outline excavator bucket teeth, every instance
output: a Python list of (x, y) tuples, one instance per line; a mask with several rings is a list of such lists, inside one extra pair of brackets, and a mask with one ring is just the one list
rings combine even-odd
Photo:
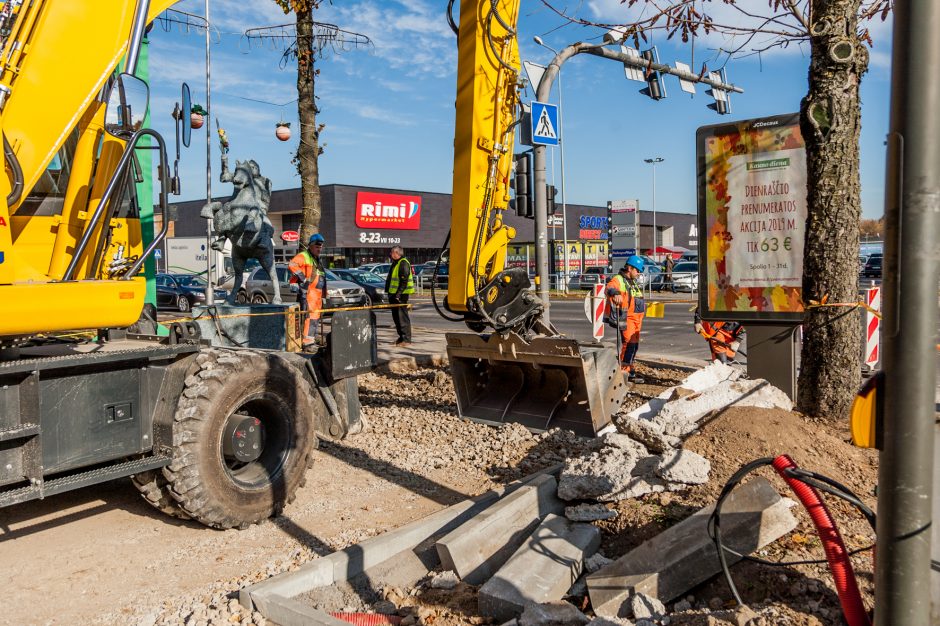
[(455, 386), (459, 415), (463, 418), (490, 424), (517, 422), (532, 430), (539, 431), (557, 427), (571, 430), (582, 436), (593, 436), (610, 423), (626, 394), (626, 386), (616, 354), (612, 349), (593, 344), (583, 344), (574, 339), (551, 337), (537, 337), (528, 343), (514, 333), (505, 338), (495, 334), (448, 333), (446, 337), (448, 357)]

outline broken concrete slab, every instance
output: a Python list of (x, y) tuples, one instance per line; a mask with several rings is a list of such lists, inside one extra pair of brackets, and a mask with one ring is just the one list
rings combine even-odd
[(500, 570), (481, 587), (478, 598), (480, 614), (500, 620), (506, 620), (521, 614), (526, 606), (560, 599), (582, 573), (584, 559), (596, 552), (600, 544), (600, 530), (592, 525), (571, 522), (563, 517), (550, 514)]
[[(609, 617), (626, 616), (629, 609), (627, 601), (633, 593), (642, 593), (655, 597), (662, 602), (668, 602), (719, 572), (720, 566), (715, 547), (707, 532), (707, 523), (715, 505), (710, 505), (638, 547), (618, 560), (588, 577), (588, 588), (593, 608), (598, 615)], [(721, 526), (725, 546), (747, 555), (795, 529), (797, 521), (789, 510), (796, 503), (780, 496), (765, 478), (755, 478), (733, 490), (722, 506)], [(726, 553), (729, 564), (737, 561), (741, 557)]]
[(586, 558), (584, 564), (586, 572), (593, 573), (614, 562), (613, 560), (598, 552), (590, 557)]
[(656, 598), (643, 593), (635, 593), (628, 599), (629, 611), (634, 618), (639, 619), (647, 619), (658, 620), (667, 614), (666, 606)]
[(439, 540), (436, 545), (439, 557), (443, 568), (457, 573), (464, 582), (476, 585), (484, 583), (511, 557), (546, 515), (550, 513), (560, 513), (564, 506), (556, 496), (557, 482), (552, 475), (540, 476), (501, 499)]
[(573, 626), (586, 624), (591, 620), (573, 605), (564, 601), (527, 605), (518, 621), (519, 626)]
[(439, 563), (434, 545), (437, 538), (446, 534), (489, 506), (493, 502), (539, 476), (557, 473), (562, 468), (560, 464), (543, 469), (529, 477), (456, 504), (383, 534), (304, 564), (298, 570), (281, 574), (241, 590), (239, 594), (239, 603), (250, 609), (257, 605), (261, 597), (273, 595), (291, 598), (314, 588), (352, 579), (368, 570), (373, 579), (382, 579), (395, 586), (403, 586), (407, 583), (401, 578), (420, 578)]
[(581, 522), (586, 522), (602, 520), (613, 519), (618, 516), (618, 511), (609, 509), (604, 504), (583, 504), (579, 505), (565, 507), (565, 517), (572, 521)]
[(668, 452), (663, 455), (655, 470), (656, 474), (661, 478), (672, 483), (681, 483), (690, 485), (703, 484), (708, 482), (711, 467), (709, 460), (694, 452), (680, 449)]
[(432, 576), (430, 582), (431, 588), (438, 589), (443, 589), (447, 590), (452, 589), (460, 582), (456, 573), (450, 570), (445, 570)]
[(700, 393), (675, 400), (667, 403), (655, 418), (655, 422), (662, 426), (663, 433), (668, 436), (684, 438), (698, 429), (698, 424), (703, 417), (715, 411), (734, 406), (750, 406), (764, 408), (778, 408), (789, 411), (793, 409), (793, 403), (783, 392), (762, 379), (723, 382)]
[(281, 626), (348, 626), (348, 623), (332, 616), (325, 612), (288, 598), (274, 594), (269, 594), (260, 599), (257, 610), (263, 614), (266, 619)]
[(710, 465), (707, 460), (691, 452), (678, 455), (671, 450), (666, 457), (649, 455), (642, 444), (623, 434), (612, 434), (605, 437), (605, 446), (568, 462), (559, 477), (558, 496), (565, 500), (584, 500), (617, 501), (653, 493), (683, 489), (690, 485), (707, 481)]

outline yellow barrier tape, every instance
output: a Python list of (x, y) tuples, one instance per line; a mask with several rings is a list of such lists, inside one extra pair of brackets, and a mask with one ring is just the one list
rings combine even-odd
[(840, 303), (831, 303), (827, 302), (828, 297), (826, 296), (820, 301), (810, 300), (808, 304), (804, 304), (804, 309), (807, 310), (817, 308), (843, 308), (847, 307), (852, 308), (860, 308), (864, 309), (876, 317), (877, 319), (881, 320), (882, 316), (881, 312), (875, 309), (863, 301)]
[[(226, 314), (222, 315), (216, 314), (212, 317), (216, 319), (224, 319), (248, 317), (273, 316), (303, 316), (306, 312), (299, 309), (295, 310), (290, 310), (270, 312)], [(331, 313), (343, 311), (371, 310), (397, 308), (406, 307), (411, 308), (412, 304), (389, 304), (387, 305), (375, 305), (355, 307), (329, 308), (319, 310), (319, 313)], [(178, 322), (192, 321), (200, 318), (185, 317), (166, 320), (160, 320), (159, 323), (163, 324), (180, 323)]]

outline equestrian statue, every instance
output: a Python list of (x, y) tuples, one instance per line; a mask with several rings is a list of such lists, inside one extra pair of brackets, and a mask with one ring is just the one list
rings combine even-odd
[(275, 285), (273, 303), (280, 304), (281, 298), (274, 266), (274, 246), (273, 242), (274, 228), (267, 215), (271, 194), (271, 180), (261, 175), (259, 166), (254, 160), (236, 161), (234, 172), (230, 171), (228, 165), (229, 145), (224, 129), (218, 128), (222, 155), (220, 182), (234, 184), (234, 192), (227, 202), (213, 201), (203, 207), (201, 217), (212, 220), (217, 239), (210, 245), (213, 249), (221, 251), (227, 238), (232, 244), (232, 263), (235, 274), (233, 288), (227, 300), (228, 304), (235, 304), (235, 299), (242, 284), (244, 268), (248, 259), (257, 259)]

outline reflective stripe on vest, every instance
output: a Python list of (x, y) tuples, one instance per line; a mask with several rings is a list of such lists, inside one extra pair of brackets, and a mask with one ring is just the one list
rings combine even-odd
[[(391, 277), (389, 287), (389, 292), (393, 294), (397, 294), (399, 285), (399, 269), (402, 262), (407, 260), (403, 257), (394, 263), (390, 271)], [(400, 292), (402, 294), (410, 294), (414, 293), (414, 280), (411, 271), (409, 271), (404, 290)]]
[(643, 298), (643, 290), (634, 282), (629, 283), (629, 292), (628, 289), (628, 284), (625, 277), (618, 273), (614, 278), (619, 281), (619, 290), (623, 293), (629, 293), (632, 298)]

